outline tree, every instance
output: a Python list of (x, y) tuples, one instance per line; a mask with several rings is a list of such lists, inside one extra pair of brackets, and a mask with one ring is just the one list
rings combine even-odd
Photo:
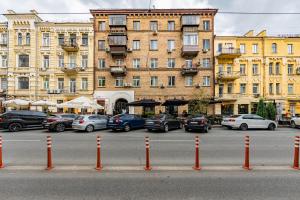
[(256, 114), (264, 118), (268, 117), (267, 116), (267, 113), (265, 104), (263, 99), (260, 99), (258, 105), (257, 109), (257, 113)]
[(275, 105), (271, 102), (269, 102), (266, 107), (267, 117), (267, 119), (274, 120), (275, 120), (276, 116), (276, 110)]
[(193, 95), (193, 99), (189, 104), (190, 109), (189, 110), (190, 114), (207, 114), (207, 107), (208, 109), (210, 99), (209, 98), (207, 95), (206, 91), (202, 88), (201, 88)]

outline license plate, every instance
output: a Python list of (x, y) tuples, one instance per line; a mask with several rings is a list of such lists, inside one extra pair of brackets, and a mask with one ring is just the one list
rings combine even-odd
[(199, 122), (191, 122), (191, 124), (197, 124)]
[(111, 123), (114, 121), (111, 119), (108, 121)]
[(153, 124), (153, 122), (147, 122), (147, 124)]

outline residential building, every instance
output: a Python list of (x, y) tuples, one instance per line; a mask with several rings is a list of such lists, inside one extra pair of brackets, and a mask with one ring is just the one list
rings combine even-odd
[[(151, 99), (163, 103), (169, 99), (178, 99), (191, 100), (202, 88), (208, 98), (214, 97), (213, 58), (214, 16), (218, 10), (214, 9), (129, 9), (109, 10), (90, 10), (94, 18), (95, 36), (95, 54), (94, 58), (95, 66), (95, 89), (94, 98), (105, 107), (108, 114), (114, 114), (123, 112), (127, 110), (131, 113), (142, 114), (142, 108), (134, 107), (127, 107), (127, 103), (134, 101), (145, 99)], [(192, 107), (188, 105), (182, 106), (170, 106), (166, 107), (160, 106), (148, 108), (148, 111), (157, 112), (181, 113), (185, 110), (188, 111)], [(208, 113), (213, 113), (213, 106), (208, 107)]]
[(3, 111), (3, 108), (2, 103), (7, 97), (8, 77), (7, 75), (8, 63), (8, 38), (7, 27), (7, 23), (0, 23), (0, 113), (4, 112)]

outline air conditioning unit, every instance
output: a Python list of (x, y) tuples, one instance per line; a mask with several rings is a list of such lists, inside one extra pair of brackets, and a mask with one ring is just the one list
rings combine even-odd
[(105, 48), (106, 53), (107, 52), (110, 52), (110, 48)]
[(198, 66), (201, 66), (201, 61), (199, 61), (195, 64)]
[(197, 84), (195, 84), (196, 89), (197, 88), (200, 88), (201, 84), (199, 83)]
[(161, 89), (164, 89), (165, 87), (162, 83), (160, 86)]
[(206, 53), (210, 50), (208, 49), (202, 49), (203, 54), (204, 53)]
[(127, 52), (132, 52), (132, 48), (127, 48)]
[(153, 31), (153, 35), (157, 35), (158, 34), (158, 30), (154, 30), (156, 31)]

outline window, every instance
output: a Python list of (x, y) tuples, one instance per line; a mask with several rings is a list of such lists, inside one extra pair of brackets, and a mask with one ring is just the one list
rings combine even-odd
[(84, 90), (88, 90), (88, 78), (82, 78), (81, 83), (81, 89)]
[(64, 34), (58, 34), (58, 43), (59, 45), (63, 45), (64, 43)]
[(116, 59), (116, 61), (115, 62), (117, 66), (123, 66), (124, 64), (124, 59)]
[(134, 60), (133, 58), (133, 68), (137, 68), (136, 69), (140, 68), (140, 59), (139, 58), (135, 58)]
[(273, 63), (269, 63), (269, 75), (273, 75)]
[(219, 64), (218, 69), (219, 69), (219, 73), (222, 74), (223, 74), (223, 65), (221, 64)]
[(254, 75), (258, 75), (258, 64), (253, 64), (252, 67), (252, 74)]
[(50, 34), (48, 33), (43, 33), (42, 44), (42, 46), (50, 46)]
[(175, 22), (173, 21), (168, 21), (168, 31), (174, 31), (175, 29)]
[(192, 68), (193, 67), (192, 60), (190, 59), (186, 60), (185, 61), (185, 67), (188, 68)]
[(98, 50), (102, 50), (101, 51), (105, 50), (105, 40), (98, 40)]
[(293, 54), (293, 44), (288, 44), (287, 46), (288, 50), (288, 54)]
[(277, 53), (277, 44), (276, 43), (272, 43), (272, 53)]
[(134, 31), (140, 31), (140, 21), (133, 21), (133, 27)]
[(232, 73), (232, 65), (231, 64), (227, 64), (227, 74), (231, 75)]
[(202, 67), (207, 68), (211, 67), (210, 66), (210, 58), (203, 58), (202, 63)]
[(292, 84), (288, 84), (288, 94), (290, 95), (294, 94), (294, 85)]
[(246, 52), (245, 48), (245, 44), (240, 44), (240, 52), (241, 54), (245, 54)]
[(157, 31), (158, 29), (158, 22), (156, 21), (150, 21), (150, 30), (153, 31)]
[(183, 36), (183, 45), (198, 45), (198, 33), (187, 33), (185, 32)]
[(280, 63), (276, 63), (275, 67), (275, 71), (276, 75), (280, 75)]
[(1, 58), (1, 64), (2, 62), (1, 67), (6, 68), (8, 65), (7, 55), (2, 55)]
[(276, 95), (279, 95), (281, 93), (280, 88), (280, 83), (276, 83)]
[(85, 69), (88, 67), (88, 55), (82, 55), (82, 58), (81, 67)]
[(26, 45), (30, 45), (30, 33), (26, 33)]
[(227, 92), (228, 94), (232, 94), (233, 90), (233, 83), (228, 83), (227, 88)]
[(183, 15), (181, 21), (182, 19), (182, 24), (187, 25), (198, 25), (199, 23), (199, 16), (195, 15)]
[(7, 33), (3, 32), (5, 33), (1, 33), (0, 36), (0, 41), (1, 43), (6, 45), (8, 41), (8, 39), (7, 35), (8, 37)]
[(170, 68), (174, 68), (175, 66), (175, 58), (168, 58), (168, 63), (167, 67)]
[(240, 64), (240, 75), (246, 75), (246, 65), (244, 64)]
[(158, 68), (158, 59), (156, 58), (151, 58), (150, 61), (150, 68)]
[(269, 94), (272, 95), (273, 93), (273, 83), (269, 83)]
[(59, 55), (58, 58), (58, 66), (60, 67), (64, 67), (64, 56), (63, 55)]
[(105, 87), (106, 85), (106, 80), (104, 76), (100, 76), (99, 78), (98, 76), (98, 86), (101, 87)]
[(245, 94), (246, 92), (246, 85), (247, 84), (243, 83), (241, 84), (240, 85), (240, 94)]
[(204, 76), (203, 79), (203, 86), (210, 86), (210, 76)]
[(288, 75), (292, 75), (293, 73), (293, 64), (288, 64)]
[(150, 50), (158, 50), (158, 44), (157, 40), (151, 40), (150, 43)]
[(249, 104), (238, 104), (238, 114), (248, 114), (249, 112)]
[(140, 87), (140, 76), (133, 76), (133, 82), (132, 83), (133, 87)]
[(106, 29), (105, 21), (99, 21), (98, 24), (99, 27), (98, 28), (99, 31), (105, 31)]
[(29, 89), (29, 78), (27, 77), (19, 77), (18, 80), (18, 89)]
[(203, 49), (209, 50), (210, 48), (210, 40), (208, 39), (203, 39)]
[(1, 89), (3, 90), (7, 90), (8, 86), (8, 82), (7, 78), (3, 78), (3, 77), (0, 79), (1, 83)]
[(22, 45), (22, 33), (18, 33), (18, 45)]
[(158, 86), (158, 77), (156, 76), (151, 76), (150, 81), (150, 85), (151, 87), (155, 87)]
[(170, 87), (174, 87), (175, 85), (175, 76), (168, 76), (168, 86)]
[(58, 78), (58, 88), (57, 89), (61, 91), (64, 90), (64, 78)]
[(258, 53), (258, 44), (253, 44), (252, 47), (252, 53), (254, 53), (254, 54)]
[(49, 55), (44, 55), (43, 58), (43, 67), (44, 69), (48, 69), (49, 67)]
[(82, 34), (82, 44), (83, 46), (87, 46), (88, 44), (88, 34)]
[(186, 76), (185, 79), (185, 86), (193, 86), (193, 77), (191, 76)]
[(69, 92), (72, 93), (76, 93), (76, 79), (75, 78), (71, 78), (69, 82)]
[(106, 59), (101, 58), (99, 59), (98, 60), (98, 66), (101, 70), (102, 69), (106, 67), (105, 60)]
[(43, 80), (43, 88), (46, 90), (50, 89), (49, 88), (49, 77), (44, 77)]
[(168, 47), (167, 47), (169, 51), (173, 51), (175, 48), (175, 41), (173, 40), (168, 40), (168, 44), (167, 42)]
[(19, 55), (19, 65), (17, 66), (22, 67), (29, 67), (29, 55), (23, 54), (21, 55)]
[(208, 31), (210, 30), (210, 21), (208, 20), (204, 20), (203, 23), (203, 30)]
[(253, 86), (253, 92), (252, 90), (253, 94), (258, 94), (259, 92), (259, 84), (258, 83), (254, 83)]
[(115, 86), (118, 87), (123, 87), (123, 79), (124, 81), (123, 77), (117, 77), (115, 81)]
[(133, 40), (133, 46), (132, 44), (133, 50), (140, 50), (140, 40)]

